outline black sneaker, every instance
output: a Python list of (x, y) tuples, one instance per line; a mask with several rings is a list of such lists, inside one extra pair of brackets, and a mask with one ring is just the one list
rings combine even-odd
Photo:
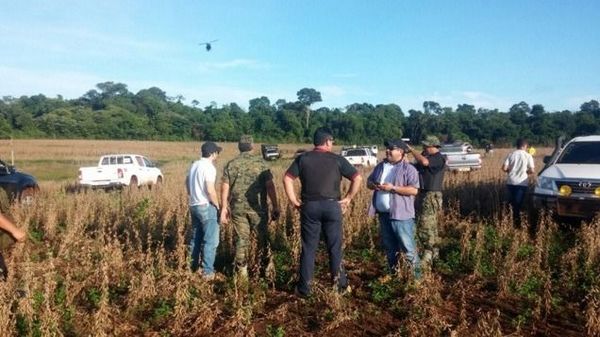
[(342, 296), (350, 295), (352, 293), (352, 289), (350, 285), (346, 285), (348, 286), (338, 288), (338, 293)]
[(309, 297), (310, 295), (311, 294), (306, 294), (301, 292), (296, 286), (294, 289), (294, 295), (302, 299), (305, 299)]

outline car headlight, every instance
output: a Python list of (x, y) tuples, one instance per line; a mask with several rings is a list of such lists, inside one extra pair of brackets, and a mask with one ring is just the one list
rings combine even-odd
[(559, 189), (559, 194), (563, 196), (567, 196), (571, 195), (572, 191), (571, 187), (567, 185), (561, 185)]
[(538, 177), (538, 184), (539, 188), (549, 190), (555, 191), (556, 189), (554, 180), (550, 178), (541, 176), (543, 177)]

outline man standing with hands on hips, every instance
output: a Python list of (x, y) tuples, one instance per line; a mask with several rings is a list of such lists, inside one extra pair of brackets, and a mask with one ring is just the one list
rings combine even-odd
[[(342, 264), (342, 249), (343, 243), (342, 214), (349, 205), (352, 199), (360, 189), (362, 178), (355, 168), (343, 157), (332, 152), (334, 140), (331, 130), (324, 128), (320, 128), (315, 131), (313, 138), (314, 149), (297, 157), (288, 169), (283, 179), (285, 192), (290, 202), (300, 211), (301, 221), (301, 236), (302, 246), (298, 284), (296, 290), (298, 295), (304, 297), (310, 295), (312, 277), (313, 279), (315, 256), (322, 230), (325, 239), (329, 256), (329, 264), (332, 281), (337, 281), (337, 292), (344, 293), (350, 291), (345, 270)], [(351, 180), (351, 186), (346, 194), (342, 199), (340, 187), (342, 177)], [(301, 186), (301, 203), (297, 198), (294, 188), (294, 182), (295, 178), (300, 178)]]

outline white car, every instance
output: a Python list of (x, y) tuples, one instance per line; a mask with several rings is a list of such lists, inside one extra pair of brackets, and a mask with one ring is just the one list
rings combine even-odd
[(534, 192), (533, 200), (537, 210), (541, 207), (552, 210), (559, 216), (566, 217), (590, 218), (600, 211), (600, 135), (574, 138), (563, 146), (559, 143), (555, 149), (553, 154), (544, 158), (545, 168), (539, 173)]
[(89, 167), (81, 167), (79, 170), (78, 182), (82, 186), (97, 188), (105, 188), (129, 186), (136, 187), (144, 185), (158, 185), (162, 183), (163, 179), (163, 174), (149, 159), (141, 155), (133, 154), (109, 154), (101, 157), (97, 166)]
[(351, 165), (358, 166), (362, 166), (369, 167), (377, 165), (377, 158), (370, 148), (364, 147), (358, 147), (356, 148), (350, 148), (341, 150), (341, 155), (349, 161)]

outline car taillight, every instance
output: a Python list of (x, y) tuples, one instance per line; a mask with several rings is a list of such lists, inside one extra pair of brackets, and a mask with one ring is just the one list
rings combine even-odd
[(120, 167), (118, 170), (117, 168), (117, 172), (118, 178), (123, 178), (124, 176), (123, 171)]

